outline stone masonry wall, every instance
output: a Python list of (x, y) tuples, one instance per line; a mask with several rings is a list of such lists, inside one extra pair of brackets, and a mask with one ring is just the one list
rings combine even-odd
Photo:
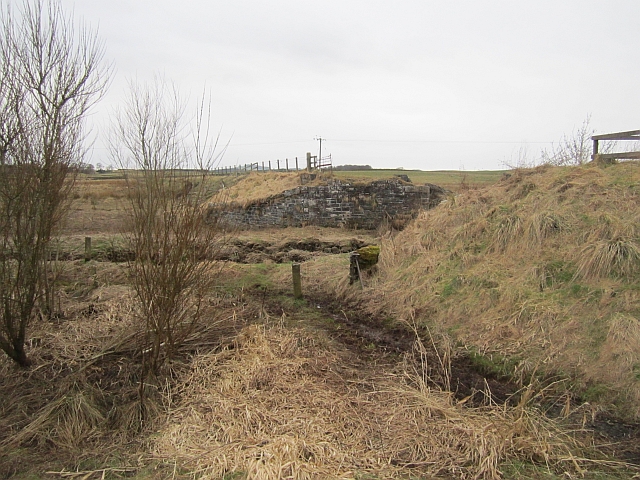
[[(402, 226), (420, 210), (434, 207), (444, 199), (445, 190), (435, 185), (426, 185), (416, 186), (397, 179), (373, 181), (368, 184), (355, 184), (335, 180), (325, 185), (313, 186), (301, 186), (273, 196), (265, 200), (254, 202), (245, 207), (235, 205), (226, 205), (220, 219), (225, 223), (242, 228), (253, 228), (316, 225), (326, 227), (341, 227), (365, 229), (375, 229), (385, 220), (398, 226)], [(213, 209), (210, 214), (215, 214)]]

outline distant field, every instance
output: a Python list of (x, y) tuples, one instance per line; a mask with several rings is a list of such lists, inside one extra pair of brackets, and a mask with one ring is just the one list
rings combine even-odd
[(492, 184), (499, 180), (506, 171), (505, 170), (495, 171), (432, 171), (410, 170), (382, 169), (372, 169), (374, 170), (351, 171), (334, 171), (334, 176), (340, 179), (365, 180), (376, 180), (380, 179), (391, 178), (397, 175), (407, 175), (413, 183), (419, 184), (430, 183), (435, 184), (453, 190), (458, 189), (461, 185), (474, 186), (483, 186)]
[[(462, 187), (479, 187), (491, 185), (498, 181), (507, 170), (483, 171), (462, 171), (452, 170), (430, 171), (386, 169), (374, 169), (370, 170), (350, 171), (333, 171), (332, 175), (336, 178), (342, 180), (367, 181), (386, 179), (399, 175), (407, 175), (414, 184), (423, 184), (428, 183), (435, 184), (453, 191), (457, 191)], [(123, 180), (124, 176), (122, 171), (113, 171), (113, 172), (89, 175), (80, 177), (80, 184), (90, 185), (92, 181)], [(246, 176), (246, 174), (234, 175), (214, 176), (216, 185), (222, 180), (229, 187)], [(292, 176), (303, 172), (301, 171), (288, 173), (272, 171), (267, 173), (281, 177)], [(271, 185), (271, 193), (275, 193), (273, 188), (278, 188)], [(243, 191), (245, 195), (250, 192)], [(327, 173), (323, 173), (326, 179)]]

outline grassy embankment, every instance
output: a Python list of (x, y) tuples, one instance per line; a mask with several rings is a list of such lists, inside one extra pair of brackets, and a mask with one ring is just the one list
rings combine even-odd
[(383, 179), (392, 178), (397, 175), (407, 175), (412, 182), (416, 184), (422, 184), (429, 183), (437, 185), (449, 190), (456, 191), (467, 188), (474, 188), (483, 187), (495, 183), (505, 171), (458, 171), (452, 170), (434, 171), (383, 169), (375, 170), (349, 171), (336, 171), (332, 174), (337, 178), (343, 180), (369, 181)]
[(390, 316), (397, 321), (427, 325), (471, 352), (487, 368), (527, 383), (534, 376), (551, 376), (563, 383), (572, 399), (579, 402), (587, 401), (631, 419), (640, 419), (640, 212), (640, 165), (634, 161), (603, 168), (592, 166), (515, 171), (491, 187), (461, 192), (432, 211), (422, 213), (404, 232), (383, 238), (380, 272), (368, 282), (365, 291), (345, 294), (358, 299), (360, 307), (374, 314)]

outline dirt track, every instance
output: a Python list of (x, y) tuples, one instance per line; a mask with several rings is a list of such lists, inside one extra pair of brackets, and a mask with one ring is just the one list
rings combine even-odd
[[(425, 358), (426, 371), (423, 376), (433, 388), (451, 391), (459, 402), (470, 407), (479, 407), (485, 405), (515, 405), (520, 401), (522, 389), (508, 379), (483, 371), (468, 355), (457, 353), (447, 360), (442, 352), (437, 352), (427, 331), (417, 332), (421, 339), (418, 343), (415, 331), (401, 327), (389, 327), (384, 320), (356, 313), (359, 309), (340, 304), (333, 298), (317, 294), (306, 298), (307, 306), (316, 309), (334, 321), (321, 324), (330, 337), (345, 345), (359, 361), (365, 360), (364, 364), (389, 367), (405, 356), (419, 357), (421, 348)], [(594, 444), (602, 446), (601, 450), (625, 462), (640, 465), (640, 424), (630, 424), (606, 415), (597, 415), (583, 425), (587, 432), (591, 432)], [(551, 416), (559, 416), (559, 406), (549, 399), (550, 403), (537, 406)], [(283, 311), (282, 306), (276, 303), (270, 303), (270, 308), (275, 311)], [(573, 421), (581, 423), (577, 416)]]

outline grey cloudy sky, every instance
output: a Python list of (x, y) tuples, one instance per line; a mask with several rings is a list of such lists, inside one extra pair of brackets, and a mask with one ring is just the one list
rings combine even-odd
[(471, 170), (503, 168), (524, 145), (532, 156), (578, 126), (591, 114), (591, 126), (599, 133), (640, 129), (640, 101), (636, 93), (640, 75), (639, 48), (640, 2), (636, 0), (541, 0), (525, 2), (510, 0), (439, 1), (424, 0), (368, 1), (244, 0), (63, 0), (64, 7), (98, 28), (116, 72), (110, 90), (91, 118), (99, 138), (91, 162), (109, 163), (101, 138), (110, 110), (124, 98), (127, 79), (148, 80), (159, 74), (175, 82), (183, 92), (195, 100), (205, 87), (212, 92), (213, 122), (231, 142), (222, 163), (229, 165), (305, 156), (306, 151), (318, 152), (317, 134), (326, 139), (322, 154), (331, 153), (335, 164), (369, 164), (376, 168), (462, 169)]

